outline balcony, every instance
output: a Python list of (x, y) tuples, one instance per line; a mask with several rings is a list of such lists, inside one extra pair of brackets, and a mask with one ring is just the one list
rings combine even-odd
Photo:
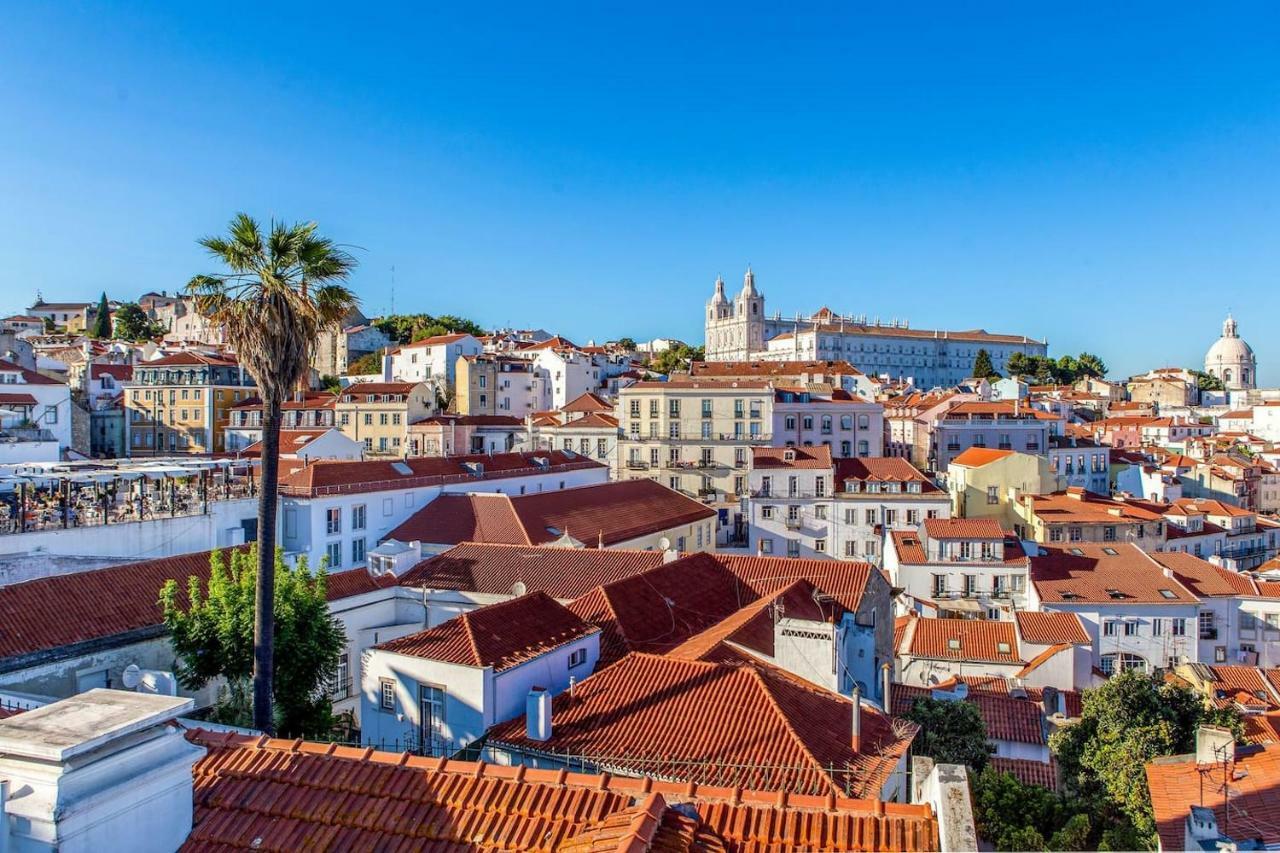
[(650, 467), (648, 462), (637, 460), (628, 460), (626, 464), (627, 468), (633, 470), (646, 470)]
[(949, 451), (958, 451), (961, 449), (961, 445), (957, 442), (947, 443), (946, 449)]
[(802, 526), (802, 520), (798, 517), (788, 517), (784, 519), (784, 526), (790, 530), (799, 530)]
[(1002, 450), (1012, 450), (1012, 442), (999, 442), (997, 448)]
[(699, 488), (696, 494), (700, 497), (715, 497), (717, 493), (717, 490), (713, 488)]

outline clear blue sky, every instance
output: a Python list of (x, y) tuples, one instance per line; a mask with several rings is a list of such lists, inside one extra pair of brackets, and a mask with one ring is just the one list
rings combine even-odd
[(947, 328), (985, 328), (1049, 337), (1052, 352), (1095, 350), (1119, 373), (1200, 361), (1229, 306), (1260, 357), (1262, 380), (1280, 384), (1280, 344), (1270, 330), (1280, 303), (1280, 13), (1276, 5), (1162, 4), (919, 4), (891, 13), (845, 3), (778, 12), (779, 4), (454, 4), (467, 12), (403, 8), (147, 3), (9, 5), (0, 33), (0, 311), (22, 308), (40, 288), (47, 299), (131, 298), (149, 289), (175, 289), (207, 265), (194, 239), (220, 229), (233, 212), (318, 221), (329, 236), (360, 247), (355, 285), (369, 313), (388, 310), (395, 266), (395, 309), (461, 313), (484, 323), (544, 326), (578, 339), (670, 335), (700, 342), (702, 309), (717, 272), (736, 288), (749, 261), (773, 311), (832, 308)]

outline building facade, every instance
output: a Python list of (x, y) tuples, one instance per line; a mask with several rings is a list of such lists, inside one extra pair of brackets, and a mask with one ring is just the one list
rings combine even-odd
[(185, 453), (215, 453), (227, 451), (225, 430), (233, 407), (256, 393), (253, 379), (232, 356), (184, 352), (135, 365), (132, 382), (125, 390), (125, 439), (129, 455), (135, 457)]

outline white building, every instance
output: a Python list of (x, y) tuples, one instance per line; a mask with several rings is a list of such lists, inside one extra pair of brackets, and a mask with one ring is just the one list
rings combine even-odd
[(405, 382), (426, 382), (435, 386), (452, 388), (455, 381), (457, 360), (461, 357), (479, 355), (483, 350), (483, 344), (466, 332), (433, 336), (401, 346), (388, 353), (384, 379)]
[(705, 312), (705, 356), (708, 361), (791, 360), (847, 360), (869, 375), (913, 378), (917, 387), (953, 386), (970, 376), (979, 349), (987, 350), (995, 370), (1007, 374), (1006, 359), (1015, 353), (1044, 356), (1048, 343), (1024, 336), (993, 334), (981, 329), (957, 332), (912, 329), (905, 321), (868, 321), (866, 317), (839, 316), (825, 307), (809, 317), (765, 316), (765, 296), (756, 288), (754, 274), (748, 269), (741, 292), (731, 301), (725, 295), (723, 280), (718, 278)]
[(280, 478), (281, 546), (292, 555), (306, 555), (313, 566), (326, 558), (331, 571), (365, 565), (367, 552), (423, 506), (443, 493), (494, 492), (517, 495), (606, 482), (609, 469), (595, 461), (557, 451), (538, 453), (514, 453), (489, 456), (415, 457), (399, 461), (316, 461)]
[(936, 518), (925, 521), (918, 532), (906, 530), (893, 532), (885, 549), (884, 568), (895, 586), (904, 589), (902, 605), (905, 610), (931, 616), (948, 615), (971, 618), (1010, 619), (1013, 612), (1025, 606), (1029, 562), (1019, 541), (1005, 532), (994, 518), (954, 519)]
[(535, 687), (553, 697), (568, 688), (572, 679), (582, 680), (594, 671), (599, 655), (599, 631), (543, 592), (534, 592), (506, 602), (493, 604), (458, 616), (438, 626), (373, 646), (365, 658), (361, 686), (361, 739), (366, 745), (399, 751), (416, 748), (429, 756), (449, 756), (484, 735), (491, 726), (525, 714), (527, 696)]
[(0, 464), (58, 461), (72, 443), (72, 409), (70, 389), (68, 385), (8, 361), (0, 360)]

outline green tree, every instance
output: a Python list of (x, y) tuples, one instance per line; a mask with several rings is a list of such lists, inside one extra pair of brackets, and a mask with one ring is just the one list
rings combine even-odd
[(1006, 368), (1010, 376), (1023, 376), (1028, 375), (1034, 372), (1034, 367), (1031, 363), (1030, 358), (1023, 353), (1019, 352), (1013, 352), (1006, 360)]
[(978, 350), (974, 360), (972, 371), (972, 376), (981, 379), (987, 379), (1000, 378), (1000, 374), (995, 371), (989, 352), (984, 348)]
[(619, 348), (628, 352), (634, 352), (637, 347), (636, 341), (630, 337), (621, 337), (616, 343)]
[(285, 224), (273, 221), (267, 233), (248, 215), (240, 213), (230, 223), (227, 236), (206, 237), (198, 242), (228, 271), (194, 276), (187, 288), (199, 313), (222, 328), (243, 366), (255, 379), (263, 406), (262, 456), (258, 518), (260, 546), (256, 596), (255, 659), (253, 681), (254, 727), (272, 732), (274, 608), (272, 559), (275, 549), (281, 418), (283, 400), (307, 376), (319, 331), (338, 325), (358, 304), (353, 292), (337, 282), (345, 280), (356, 262), (329, 239), (318, 236), (316, 223)]
[(433, 316), (425, 313), (416, 314), (393, 314), (375, 320), (374, 325), (395, 342), (403, 344), (438, 335), (453, 333), (465, 333), (477, 336), (485, 334), (485, 330), (478, 324), (471, 320), (454, 315)]
[(93, 326), (90, 332), (91, 337), (101, 339), (109, 339), (112, 335), (112, 324), (107, 296), (104, 291), (101, 295), (96, 311)]
[(336, 393), (341, 390), (341, 383), (337, 376), (329, 375), (323, 375), (319, 377), (319, 384), (321, 389), (330, 393)]
[(1087, 814), (1077, 813), (1068, 819), (1051, 837), (1046, 848), (1051, 851), (1084, 851), (1090, 849), (1091, 823)]
[[(180, 600), (177, 581), (168, 580), (159, 592), (165, 621), (177, 657), (176, 675), (185, 689), (200, 689), (216, 678), (226, 679), (226, 691), (215, 710), (217, 721), (237, 725), (254, 725), (249, 688), (255, 661), (255, 602), (259, 557), (257, 546), (231, 552), (229, 561), (217, 550), (210, 557), (210, 579), (203, 588), (197, 576), (188, 579), (185, 601)], [(275, 582), (273, 586), (273, 626), (279, 656), (290, 663), (278, 671), (273, 682), (275, 729), (291, 738), (324, 736), (332, 726), (331, 707), (324, 689), (326, 678), (334, 669), (346, 640), (341, 624), (329, 614), (327, 599), (327, 574), (323, 564), (315, 573), (310, 572), (304, 556), (292, 568), (286, 564), (281, 550), (276, 550), (271, 566)]]
[(980, 836), (1000, 850), (1089, 850), (1091, 831), (1091, 821), (1085, 813), (1073, 813), (1059, 796), (1045, 788), (1024, 783), (1009, 773), (1001, 773), (989, 767), (972, 778), (974, 812)]
[(349, 375), (371, 375), (380, 373), (382, 370), (382, 351), (369, 353), (360, 357), (354, 361), (349, 363), (347, 371)]
[(990, 756), (986, 728), (976, 705), (970, 702), (941, 700), (930, 697), (916, 698), (905, 717), (921, 727), (912, 745), (913, 753), (930, 757), (939, 763), (966, 765), (975, 772), (981, 771), (986, 765)]
[(1100, 357), (1094, 354), (1086, 352), (1081, 352), (1077, 358), (1078, 372), (1077, 379), (1088, 377), (1101, 378), (1105, 376), (1108, 371), (1107, 365)]
[(1241, 736), (1242, 724), (1232, 710), (1207, 709), (1200, 695), (1189, 689), (1164, 683), (1161, 678), (1134, 669), (1111, 676), (1103, 685), (1084, 693), (1082, 720), (1077, 724), (1053, 733), (1050, 745), (1061, 767), (1068, 797), (1111, 807), (1131, 823), (1141, 838), (1153, 840), (1155, 829), (1144, 765), (1156, 757), (1193, 751), (1195, 731), (1202, 724), (1225, 725)]
[(673, 373), (687, 371), (693, 361), (700, 361), (704, 359), (704, 347), (691, 347), (683, 343), (679, 343), (660, 353), (650, 362), (650, 367), (656, 372), (669, 375)]
[(152, 320), (138, 304), (130, 302), (122, 304), (117, 310), (114, 319), (114, 338), (135, 342), (159, 337), (165, 334), (167, 330), (162, 324)]
[(1197, 370), (1191, 370), (1192, 375), (1196, 377), (1198, 386), (1200, 390), (1215, 391), (1220, 391), (1225, 390), (1222, 381), (1217, 377), (1205, 372)]

